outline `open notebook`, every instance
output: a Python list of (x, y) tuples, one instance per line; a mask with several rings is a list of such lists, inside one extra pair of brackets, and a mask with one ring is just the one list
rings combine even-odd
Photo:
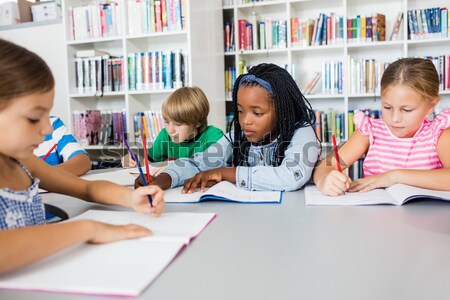
[(216, 200), (246, 203), (280, 203), (282, 198), (282, 193), (279, 191), (249, 191), (237, 188), (235, 185), (227, 181), (222, 181), (208, 189), (202, 193), (198, 191), (191, 194), (182, 194), (181, 191), (183, 186), (171, 189), (165, 190), (164, 198), (166, 203), (194, 203), (207, 200)]
[(11, 273), (0, 275), (0, 289), (17, 289), (71, 293), (128, 296), (137, 296), (153, 281), (187, 244), (203, 230), (215, 217), (215, 213), (164, 213), (159, 218), (155, 218), (135, 212), (103, 211), (90, 210), (70, 220), (90, 219), (113, 224), (126, 224), (130, 223), (139, 224), (149, 228), (153, 231), (153, 236), (140, 239), (128, 240), (99, 245), (84, 244), (72, 247), (36, 263)]
[(401, 205), (412, 200), (421, 198), (450, 201), (450, 192), (425, 189), (401, 184), (396, 184), (385, 189), (375, 189), (368, 192), (358, 192), (350, 193), (348, 192), (340, 196), (327, 196), (322, 194), (315, 185), (305, 186), (305, 199), (306, 205), (367, 205), (384, 204)]
[[(115, 168), (111, 169), (108, 169), (98, 173), (94, 173), (90, 172), (80, 177), (86, 180), (105, 180), (113, 182), (119, 185), (126, 186), (134, 186), (135, 179), (139, 176), (139, 172), (138, 168)], [(157, 166), (150, 166), (150, 172), (151, 176), (156, 176), (164, 170), (166, 166), (165, 165)], [(144, 174), (146, 173), (144, 168), (142, 168)]]

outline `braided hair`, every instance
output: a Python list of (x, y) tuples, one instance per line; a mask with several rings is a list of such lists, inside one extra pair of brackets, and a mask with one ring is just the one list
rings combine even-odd
[(260, 85), (256, 82), (240, 82), (245, 75), (251, 74), (269, 83), (273, 92), (271, 96), (274, 103), (276, 118), (276, 122), (275, 131), (278, 135), (276, 149), (274, 152), (275, 157), (272, 159), (274, 166), (279, 166), (284, 158), (284, 153), (292, 138), (296, 129), (303, 127), (313, 126), (315, 122), (315, 116), (310, 104), (302, 93), (289, 73), (284, 69), (274, 64), (268, 64), (264, 63), (253, 67), (249, 70), (248, 74), (242, 74), (235, 81), (232, 94), (234, 116), (230, 125), (234, 125), (233, 160), (233, 165), (238, 166), (247, 165), (247, 158), (249, 154), (250, 143), (243, 134), (239, 121), (237, 102), (237, 96), (240, 85), (247, 86), (251, 86)]

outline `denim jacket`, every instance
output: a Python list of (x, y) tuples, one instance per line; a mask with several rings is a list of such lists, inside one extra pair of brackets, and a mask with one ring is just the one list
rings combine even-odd
[[(276, 148), (276, 140), (266, 145), (258, 146), (250, 146), (247, 166), (237, 166), (236, 171), (236, 183), (237, 187), (247, 190), (267, 190), (290, 191), (299, 189), (310, 180), (314, 166), (320, 154), (320, 145), (317, 140), (316, 136), (312, 127), (303, 127), (296, 130), (291, 141), (285, 151), (285, 156), (281, 164), (276, 167), (271, 164), (274, 158), (274, 152)], [(196, 153), (190, 158), (183, 158), (168, 162), (168, 166), (163, 172), (168, 174), (172, 180), (172, 187), (183, 185), (185, 180), (190, 178), (199, 172), (232, 165), (232, 142), (234, 135), (232, 131), (220, 139), (217, 143), (213, 144), (203, 152)]]

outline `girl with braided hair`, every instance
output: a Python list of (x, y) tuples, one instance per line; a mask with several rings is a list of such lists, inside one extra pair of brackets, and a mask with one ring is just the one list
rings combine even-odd
[(234, 183), (240, 188), (248, 190), (271, 190), (290, 191), (299, 189), (310, 180), (311, 174), (320, 152), (320, 145), (312, 126), (315, 120), (313, 111), (309, 103), (300, 91), (290, 74), (284, 69), (273, 64), (260, 64), (250, 69), (248, 73), (239, 76), (234, 84), (233, 93), (234, 118), (232, 123), (235, 128), (203, 152), (197, 153), (189, 159), (180, 159), (170, 162), (167, 168), (154, 180), (163, 188), (175, 187), (184, 184), (183, 193), (193, 193), (198, 187), (203, 192), (205, 188), (224, 180)]

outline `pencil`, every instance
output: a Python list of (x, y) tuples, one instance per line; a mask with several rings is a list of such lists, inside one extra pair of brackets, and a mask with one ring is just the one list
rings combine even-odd
[(146, 138), (144, 133), (142, 136), (143, 142), (144, 154), (144, 158), (146, 170), (147, 180), (149, 182), (151, 182), (151, 178), (149, 162), (148, 157), (146, 142)]
[(54, 144), (50, 149), (42, 158), (43, 161), (47, 160), (46, 159), (55, 148), (56, 148), (57, 144)]
[[(132, 158), (137, 164), (141, 179), (143, 182), (144, 186), (147, 186), (148, 184), (148, 183), (144, 175), (137, 156), (135, 156), (131, 150), (123, 132), (122, 133), (122, 138), (125, 145), (129, 153)], [(152, 197), (151, 195), (147, 195), (149, 202), (151, 207), (153, 207), (152, 201)]]
[(339, 156), (338, 153), (338, 149), (336, 143), (336, 138), (334, 134), (332, 136), (332, 140), (334, 151), (335, 158), (337, 163), (337, 167), (339, 172), (342, 172), (342, 168), (340, 162)]

